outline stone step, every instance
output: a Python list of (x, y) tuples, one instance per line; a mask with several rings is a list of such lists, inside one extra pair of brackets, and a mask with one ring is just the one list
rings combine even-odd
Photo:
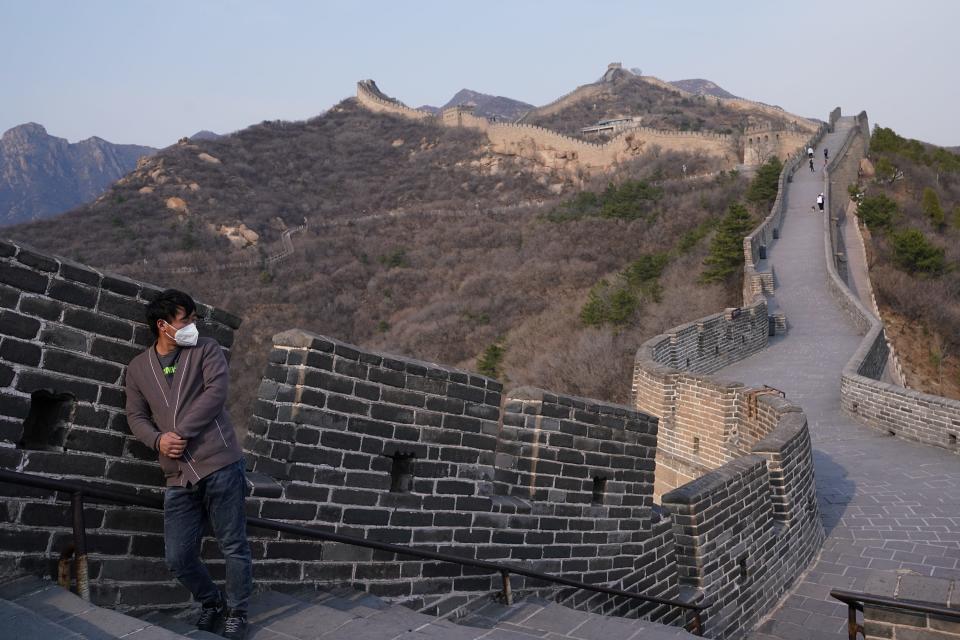
[(554, 639), (567, 638), (581, 640), (658, 640), (692, 638), (696, 637), (678, 627), (672, 627), (644, 620), (614, 617), (574, 610), (541, 598), (530, 598), (509, 607), (493, 601), (458, 623), (462, 624)]
[(41, 619), (61, 630), (44, 636), (42, 640), (53, 640), (57, 638), (82, 638), (92, 640), (106, 640), (134, 636), (138, 640), (173, 640), (184, 636), (143, 620), (94, 605), (51, 582), (30, 576), (10, 580), (0, 584), (0, 598), (8, 604), (7, 611), (13, 612), (15, 607), (33, 614), (28, 618), (14, 616), (17, 625), (23, 625), (22, 636), (20, 628), (4, 625), (4, 636), (19, 638), (26, 637), (30, 629), (40, 629)]
[[(616, 618), (571, 609), (539, 597), (530, 597), (509, 607), (491, 599), (471, 600), (466, 617), (456, 622), (386, 602), (370, 594), (348, 588), (321, 590), (303, 590), (288, 594), (270, 591), (255, 595), (250, 602), (248, 640), (476, 640), (517, 640), (534, 636), (554, 640), (659, 640), (692, 637), (681, 629), (635, 619)], [(172, 640), (178, 638), (213, 640), (220, 636), (196, 630), (193, 624), (196, 608), (174, 615), (164, 612), (152, 612), (139, 619), (98, 607), (47, 581), (29, 577), (0, 583), (0, 623), (5, 632), (21, 640), (105, 640), (119, 638), (138, 640)]]
[(345, 589), (326, 591), (303, 590), (287, 594), (270, 591), (256, 595), (251, 601), (249, 615), (251, 626), (249, 640), (478, 640), (518, 640), (531, 637), (548, 638), (552, 640), (662, 640), (694, 637), (681, 629), (635, 619), (616, 618), (570, 609), (542, 598), (532, 597), (509, 607), (487, 598), (483, 603), (474, 602), (473, 610), (462, 619), (455, 622), (386, 602), (367, 593)]
[(0, 626), (4, 631), (4, 637), (16, 638), (20, 640), (81, 640), (83, 637), (45, 618), (39, 614), (22, 606), (4, 599), (0, 599)]
[(142, 619), (156, 626), (161, 627), (180, 635), (197, 640), (222, 640), (222, 637), (217, 634), (198, 630), (195, 625), (195, 621), (198, 615), (198, 611), (192, 609), (178, 616), (165, 612), (154, 612), (141, 616)]

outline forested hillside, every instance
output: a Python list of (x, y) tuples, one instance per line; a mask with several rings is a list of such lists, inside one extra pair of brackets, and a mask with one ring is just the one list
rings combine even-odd
[(870, 152), (871, 165), (858, 187), (859, 215), (865, 225), (871, 277), (888, 333), (906, 369), (908, 386), (919, 390), (960, 399), (960, 155), (946, 149), (903, 138), (889, 128), (876, 127), (871, 137)]

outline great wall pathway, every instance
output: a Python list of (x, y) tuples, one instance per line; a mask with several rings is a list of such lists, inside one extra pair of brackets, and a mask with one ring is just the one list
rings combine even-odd
[[(960, 578), (960, 464), (956, 455), (941, 449), (895, 438), (855, 422), (840, 411), (840, 372), (862, 339), (827, 290), (822, 218), (810, 209), (822, 187), (823, 147), (837, 150), (853, 118), (843, 118), (816, 150), (816, 173), (802, 166), (787, 189), (788, 209), (779, 240), (772, 245), (769, 256), (777, 274), (776, 303), (786, 314), (789, 331), (773, 339), (766, 350), (717, 372), (720, 377), (756, 386), (767, 384), (782, 390), (806, 412), (812, 437), (819, 504), (827, 536), (820, 556), (771, 614), (749, 638), (756, 640), (784, 639), (803, 640), (846, 638), (846, 607), (828, 595), (833, 587), (863, 592), (873, 571), (907, 570), (945, 578)], [(864, 270), (862, 262), (849, 267)], [(845, 185), (837, 185), (836, 191), (845, 192)]]

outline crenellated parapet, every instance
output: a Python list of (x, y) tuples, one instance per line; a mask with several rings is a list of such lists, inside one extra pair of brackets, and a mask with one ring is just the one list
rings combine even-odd
[[(605, 172), (656, 147), (663, 150), (704, 154), (723, 159), (730, 168), (742, 163), (760, 164), (773, 154), (785, 158), (809, 137), (803, 126), (796, 125), (780, 130), (770, 129), (758, 130), (752, 137), (710, 132), (657, 130), (647, 127), (632, 127), (603, 144), (589, 142), (524, 122), (493, 122), (475, 115), (470, 107), (461, 105), (444, 109), (439, 116), (411, 108), (383, 94), (371, 79), (357, 83), (357, 100), (372, 111), (397, 115), (418, 120), (435, 119), (443, 126), (464, 127), (485, 132), (495, 153), (526, 158), (563, 173), (574, 175)], [(561, 100), (579, 100), (587, 93), (604, 90), (604, 82), (579, 88)]]
[(357, 101), (371, 111), (381, 113), (389, 113), (417, 120), (422, 120), (434, 117), (431, 113), (411, 108), (399, 101), (387, 96), (380, 90), (372, 79), (357, 82)]

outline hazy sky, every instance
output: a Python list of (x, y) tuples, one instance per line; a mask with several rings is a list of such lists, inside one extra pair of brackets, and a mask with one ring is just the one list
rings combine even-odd
[(373, 77), (384, 91), (413, 106), (444, 103), (461, 87), (542, 104), (600, 76), (610, 61), (668, 80), (703, 77), (738, 95), (775, 104), (802, 115), (824, 118), (838, 104), (848, 114), (867, 109), (871, 123), (892, 127), (902, 134), (945, 145), (960, 145), (960, 125), (957, 121), (960, 2), (941, 0), (846, 2), (842, 0), (633, 2), (495, 1), (268, 1), (0, 0), (0, 132), (30, 120), (44, 125), (50, 133), (74, 141), (96, 135), (114, 142), (164, 146), (201, 129), (229, 132), (266, 119), (301, 119), (315, 115), (355, 92), (355, 81)]

